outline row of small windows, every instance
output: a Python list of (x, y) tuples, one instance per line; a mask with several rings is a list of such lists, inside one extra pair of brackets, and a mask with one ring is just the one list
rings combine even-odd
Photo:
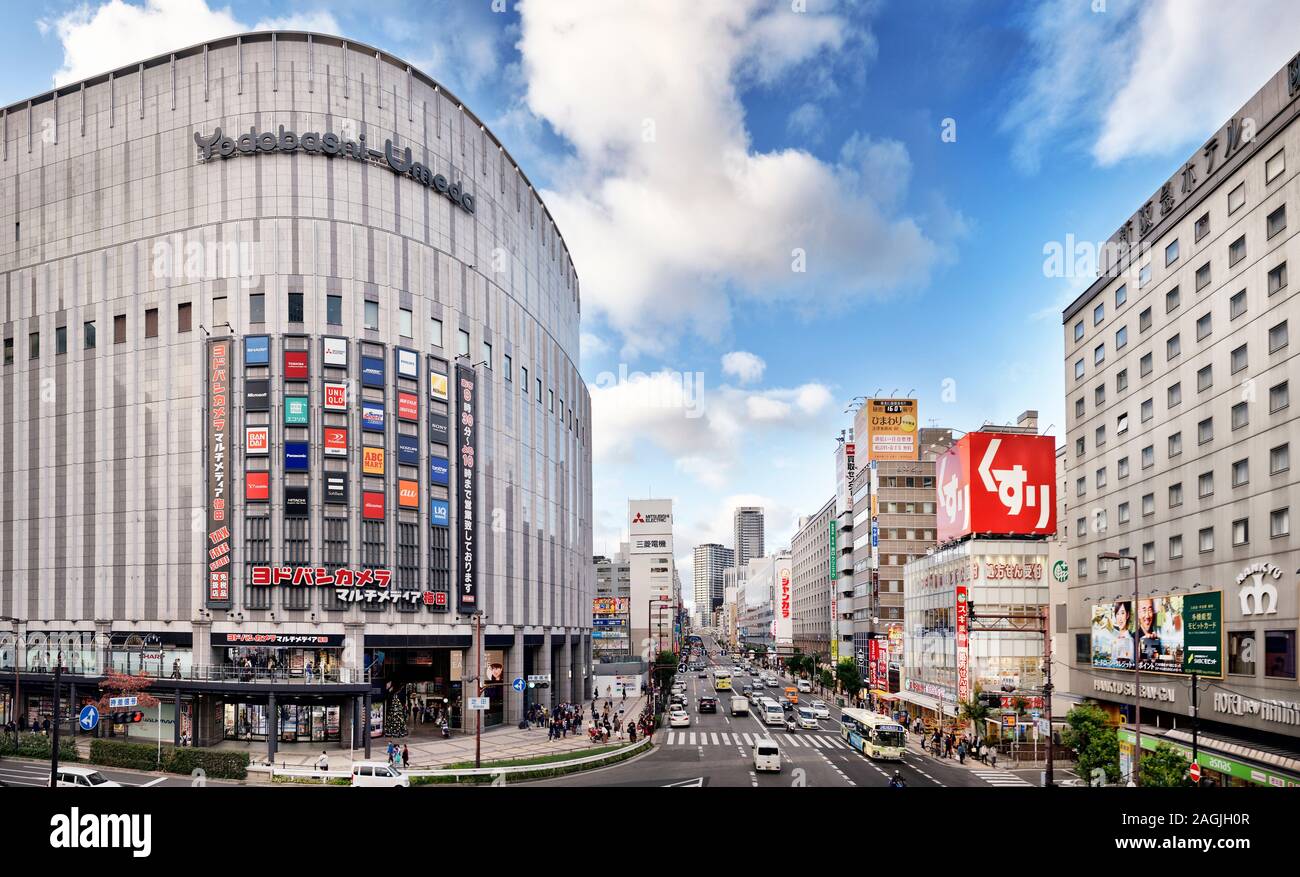
[[(177, 333), (189, 333), (192, 329), (192, 309), (189, 302), (177, 304)], [(159, 312), (157, 307), (145, 310), (145, 338), (157, 338), (159, 333)], [(113, 344), (121, 344), (127, 341), (127, 315), (120, 314), (113, 317)], [(96, 321), (83, 322), (83, 349), (93, 349), (97, 347), (98, 336)], [(58, 326), (54, 333), (54, 355), (64, 355), (68, 352), (67, 326)], [(40, 331), (29, 333), (29, 359), (38, 359), (41, 351)], [(4, 338), (3, 363), (8, 366), (14, 362), (14, 338)]]
[[(1277, 475), (1289, 470), (1289, 442), (1270, 449), (1270, 475)], [(1249, 481), (1249, 458), (1242, 458), (1231, 465), (1232, 487), (1245, 486)], [(1198, 491), (1201, 498), (1213, 494), (1213, 472), (1201, 474), (1198, 483)], [(1179, 431), (1168, 438), (1168, 457), (1172, 459), (1182, 453), (1182, 437)], [(1141, 450), (1140, 463), (1142, 470), (1154, 466), (1154, 445), (1148, 445)], [(1118, 479), (1123, 480), (1131, 474), (1130, 459), (1126, 456), (1117, 461), (1116, 471)], [(1102, 466), (1094, 472), (1094, 482), (1097, 489), (1103, 489), (1107, 484), (1107, 467)], [(1181, 503), (1181, 484), (1170, 487), (1171, 508)], [(1087, 492), (1087, 476), (1081, 476), (1076, 479), (1076, 496), (1083, 497)], [(1208, 434), (1206, 441), (1212, 439), (1212, 422), (1208, 420), (1201, 423), (1202, 435)], [(1179, 502), (1173, 502), (1176, 492)], [(1144, 514), (1148, 514), (1144, 503)]]
[[(1266, 222), (1266, 239), (1270, 240), (1287, 228), (1286, 204), (1282, 204), (1267, 215)], [(1234, 267), (1246, 258), (1247, 252), (1246, 237), (1244, 233), (1230, 244), (1228, 250), (1228, 267)], [(1208, 261), (1195, 271), (1195, 288), (1198, 293), (1211, 284), (1211, 269)], [(1171, 266), (1179, 259), (1179, 243), (1176, 238), (1165, 247), (1165, 267)], [(1209, 214), (1205, 213), (1195, 224), (1195, 239), (1199, 242), (1209, 231)], [(1115, 309), (1120, 307), (1127, 302), (1127, 284), (1121, 284), (1115, 291)], [(1093, 326), (1101, 325), (1105, 318), (1105, 302), (1096, 305), (1093, 310)], [(1229, 197), (1229, 213), (1233, 212), (1233, 198), (1238, 195), (1244, 204), (1244, 183), (1233, 190)], [(1084, 320), (1075, 322), (1073, 333), (1075, 342), (1081, 341), (1085, 333)], [(1139, 287), (1145, 286), (1150, 276), (1150, 263), (1140, 268)], [(1176, 302), (1178, 291), (1176, 287), (1167, 295), (1166, 312), (1170, 312), (1169, 297), (1173, 296)], [(1143, 312), (1149, 326), (1149, 310)]]
[[(1268, 329), (1268, 346), (1270, 355), (1284, 349), (1289, 343), (1288, 321), (1284, 320)], [(1248, 344), (1243, 343), (1230, 352), (1230, 371), (1234, 374), (1248, 367)], [(1181, 333), (1176, 333), (1166, 340), (1166, 362), (1171, 362), (1181, 356)], [(1208, 312), (1196, 322), (1198, 342), (1207, 339), (1213, 332), (1212, 315)], [(1245, 290), (1230, 298), (1230, 319), (1235, 319), (1245, 312)], [(1147, 352), (1139, 358), (1140, 377), (1146, 377), (1154, 371), (1153, 353)], [(1128, 388), (1127, 368), (1116, 372), (1116, 393), (1122, 392)], [(1105, 384), (1099, 384), (1094, 389), (1095, 405), (1099, 407), (1105, 402)], [(1086, 409), (1084, 397), (1080, 396), (1075, 401), (1075, 415), (1079, 418), (1084, 417)], [(1104, 344), (1096, 349), (1093, 360), (1100, 365), (1105, 359)], [(1121, 329), (1122, 336), (1117, 333), (1117, 348), (1127, 344), (1126, 330)], [(1083, 359), (1076, 362), (1076, 378), (1083, 377)], [(1198, 384), (1202, 374), (1208, 374), (1212, 367), (1208, 365), (1198, 371)]]
[[(1269, 538), (1284, 538), (1290, 535), (1289, 506), (1269, 511)], [(1242, 547), (1251, 543), (1250, 518), (1241, 518), (1233, 521), (1229, 527), (1232, 547)], [(1214, 552), (1216, 546), (1215, 528), (1211, 526), (1198, 529), (1197, 535), (1197, 548), (1200, 553)], [(1184, 541), (1182, 533), (1168, 537), (1168, 559), (1176, 560), (1184, 557)], [(1156, 552), (1154, 540), (1141, 544), (1141, 561), (1145, 564), (1155, 564)], [(1078, 562), (1078, 574), (1082, 579), (1088, 576), (1087, 558), (1080, 558)], [(1104, 558), (1098, 556), (1098, 569), (1104, 573), (1106, 569)], [(1075, 525), (1086, 526), (1086, 520), (1079, 519)], [(1118, 553), (1128, 556), (1126, 549)]]

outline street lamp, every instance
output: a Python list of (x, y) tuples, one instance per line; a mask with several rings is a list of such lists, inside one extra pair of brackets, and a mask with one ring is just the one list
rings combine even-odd
[[(1135, 704), (1135, 744), (1134, 763), (1130, 784), (1135, 787), (1140, 785), (1140, 762), (1142, 751), (1141, 738), (1140, 642), (1134, 650)], [(1099, 559), (1117, 561), (1122, 568), (1124, 561), (1129, 561), (1133, 568), (1133, 611), (1136, 612), (1139, 598), (1138, 581), (1138, 566), (1135, 557), (1113, 552), (1105, 552), (1099, 555)]]

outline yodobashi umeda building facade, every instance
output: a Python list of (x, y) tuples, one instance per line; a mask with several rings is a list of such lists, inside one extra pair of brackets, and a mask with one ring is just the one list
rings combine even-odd
[(0, 109), (0, 258), (4, 351), (0, 378), (0, 615), (11, 616), (4, 662), (24, 665), (20, 713), (49, 715), (52, 654), (62, 649), (77, 706), (107, 667), (154, 673), (167, 734), (190, 733), (199, 744), (234, 738), (347, 743), (403, 703), (426, 701), (470, 728), (481, 653), (489, 703), (487, 724), (516, 721), (526, 705), (511, 680), (537, 676), (529, 699), (580, 700), (588, 694), (592, 597), (590, 399), (578, 370), (580, 287), (568, 250), (547, 209), (503, 146), (454, 95), (396, 57), (338, 38), (279, 32), (228, 38), (152, 59)]
[[(1300, 543), (1291, 516), (1300, 513), (1300, 493), (1291, 460), (1300, 454), (1297, 407), (1290, 404), (1290, 383), (1300, 377), (1290, 329), (1300, 330), (1300, 300), (1290, 276), (1300, 259), (1296, 234), (1300, 204), (1300, 61), (1298, 55), (1268, 81), (1124, 220), (1101, 255), (1101, 275), (1063, 314), (1067, 419), (1068, 603), (1063, 607), (1074, 644), (1070, 656), (1072, 693), (1098, 700), (1132, 723), (1134, 695), (1141, 697), (1146, 743), (1165, 737), (1190, 751), (1190, 667), (1210, 653), (1191, 648), (1197, 612), (1221, 629), (1222, 666), (1199, 673), (1202, 771), (1216, 782), (1272, 783), (1300, 781), (1300, 690), (1296, 665)], [(1141, 691), (1133, 692), (1134, 657), (1142, 663)], [(1105, 553), (1127, 553), (1134, 561), (1104, 562)], [(1138, 598), (1134, 606), (1133, 563), (1138, 573)], [(1128, 730), (1120, 747), (1134, 745)], [(1148, 123), (1160, 124), (1158, 108)]]

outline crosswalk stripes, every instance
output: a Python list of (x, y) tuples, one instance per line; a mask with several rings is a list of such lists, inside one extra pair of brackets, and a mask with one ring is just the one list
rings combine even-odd
[(1032, 787), (1032, 783), (1017, 775), (1006, 771), (986, 770), (975, 770), (975, 774), (993, 786), (1006, 787)]
[[(768, 739), (770, 735), (736, 732), (680, 731), (670, 730), (665, 739), (666, 746), (742, 746), (750, 749), (760, 739)], [(835, 735), (810, 733), (798, 735), (790, 734), (777, 735), (773, 737), (779, 744), (788, 748), (800, 748), (824, 750), (851, 748)], [(998, 776), (1003, 776), (1003, 772), (998, 771)]]

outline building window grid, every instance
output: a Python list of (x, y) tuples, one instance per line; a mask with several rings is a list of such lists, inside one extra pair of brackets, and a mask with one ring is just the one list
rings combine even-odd
[[(283, 522), (284, 543), (283, 552), (284, 565), (309, 567), (311, 561), (310, 518), (285, 518)], [(303, 586), (288, 586), (283, 589), (283, 604), (286, 609), (302, 610), (311, 607), (311, 588)]]
[[(245, 583), (251, 581), (253, 566), (271, 564), (270, 517), (264, 516), (246, 516), (244, 522), (244, 553), (245, 557), (244, 568)], [(263, 586), (253, 587), (245, 586), (243, 590), (245, 609), (265, 610), (271, 608), (272, 586)]]

